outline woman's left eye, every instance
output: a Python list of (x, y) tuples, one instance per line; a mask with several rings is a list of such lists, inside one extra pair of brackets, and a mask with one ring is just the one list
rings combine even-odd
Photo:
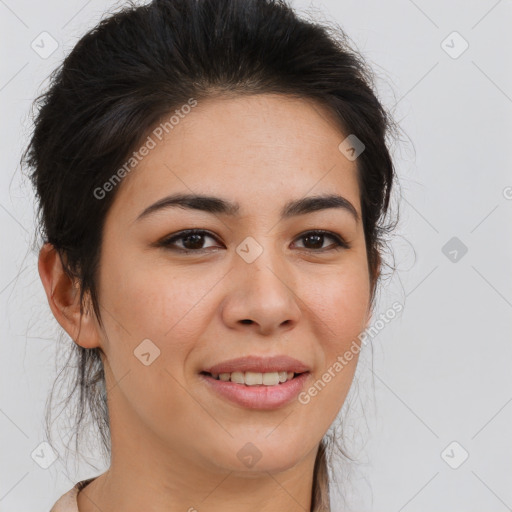
[[(340, 236), (330, 232), (321, 230), (315, 230), (303, 234), (298, 237), (298, 239), (306, 239), (311, 240), (313, 245), (318, 249), (318, 245), (323, 246), (323, 241), (327, 238), (334, 240), (334, 247), (321, 248), (315, 252), (322, 252), (326, 250), (338, 250), (341, 248), (347, 249), (350, 248), (350, 244), (349, 244)], [(305, 249), (312, 250), (307, 248)]]
[[(203, 230), (191, 229), (165, 239), (158, 243), (158, 245), (172, 250), (177, 250), (187, 253), (204, 251), (206, 248), (202, 247), (205, 238), (210, 238), (216, 241), (216, 238), (208, 232)], [(323, 252), (329, 250), (338, 250), (341, 248), (349, 249), (350, 245), (342, 237), (332, 232), (321, 230), (313, 230), (300, 235), (296, 240), (307, 240), (306, 244), (314, 246), (312, 248), (304, 247), (302, 248), (315, 252)], [(331, 246), (323, 247), (326, 238), (329, 238), (335, 242)], [(183, 242), (181, 247), (175, 244), (179, 241)]]

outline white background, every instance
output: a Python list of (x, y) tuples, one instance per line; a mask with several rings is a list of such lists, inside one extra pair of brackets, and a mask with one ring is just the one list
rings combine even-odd
[[(338, 504), (334, 510), (409, 512), (438, 511), (512, 511), (512, 263), (512, 1), (439, 1), (412, 0), (364, 1), (328, 0), (292, 3), (301, 11), (309, 5), (340, 24), (370, 63), (378, 77), (379, 96), (400, 123), (407, 137), (394, 154), (401, 185), (400, 226), (393, 246), (398, 270), (381, 293), (378, 311), (386, 311), (395, 299), (405, 304), (403, 314), (380, 331), (363, 352), (354, 387), (340, 416), (346, 424), (347, 442), (359, 463), (339, 466), (337, 474), (343, 485), (347, 505)], [(34, 236), (33, 192), (20, 172), (19, 159), (30, 129), (29, 114), (31, 102), (42, 89), (42, 83), (86, 30), (96, 24), (103, 12), (117, 4), (103, 0), (44, 1), (2, 0), (0, 4), (2, 63), (0, 74), (1, 131), (0, 214), (1, 237), (0, 252), (0, 455), (0, 512), (47, 511), (58, 497), (80, 479), (100, 474), (83, 464), (75, 473), (58, 460), (45, 471), (30, 456), (44, 439), (42, 427), (44, 404), (56, 375), (55, 355), (58, 326), (50, 312), (37, 271), (37, 257), (31, 246)], [(45, 30), (60, 44), (54, 54), (43, 60), (30, 45)], [(456, 30), (470, 46), (457, 58), (450, 57), (441, 43)], [(453, 236), (467, 247), (467, 253), (454, 263), (441, 250)], [(464, 449), (470, 456), (455, 470), (447, 464), (459, 458)], [(451, 35), (446, 42), (455, 53), (463, 42)], [(452, 441), (458, 443), (444, 460), (441, 454)]]

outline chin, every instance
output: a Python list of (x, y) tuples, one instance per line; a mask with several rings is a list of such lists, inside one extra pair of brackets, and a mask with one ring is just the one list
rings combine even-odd
[[(280, 449), (276, 448), (272, 443), (256, 442), (245, 442), (240, 448), (231, 447), (221, 454), (217, 454), (211, 461), (215, 461), (217, 467), (225, 471), (235, 472), (241, 476), (254, 477), (260, 476), (261, 473), (276, 473), (285, 471), (290, 469), (297, 465), (307, 454), (300, 451), (304, 447), (304, 443), (291, 444), (288, 442), (281, 442)], [(233, 457), (226, 457), (227, 453), (233, 454)]]

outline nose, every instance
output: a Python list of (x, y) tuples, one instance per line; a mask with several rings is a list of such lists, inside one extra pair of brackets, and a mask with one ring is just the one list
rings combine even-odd
[(254, 262), (248, 263), (241, 258), (235, 257), (234, 268), (231, 273), (231, 285), (222, 305), (222, 319), (229, 328), (243, 331), (252, 330), (259, 334), (266, 336), (293, 329), (298, 322), (301, 314), (301, 310), (298, 303), (301, 299), (297, 296), (296, 283), (293, 272), (286, 264), (278, 260), (278, 256), (271, 255), (269, 249), (264, 251)]

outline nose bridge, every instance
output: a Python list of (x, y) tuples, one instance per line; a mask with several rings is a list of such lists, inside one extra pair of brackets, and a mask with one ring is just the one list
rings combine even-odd
[(247, 236), (237, 247), (233, 267), (236, 282), (230, 293), (231, 297), (228, 299), (224, 313), (228, 322), (232, 324), (247, 324), (248, 320), (259, 325), (262, 331), (269, 332), (283, 324), (287, 325), (291, 322), (295, 323), (299, 317), (300, 311), (296, 299), (293, 271), (286, 262), (284, 256), (272, 236), (255, 235), (259, 238)]
[[(261, 234), (257, 234), (257, 239), (252, 236), (247, 236), (238, 246), (236, 250), (239, 260), (235, 263), (241, 270), (241, 276), (246, 277), (249, 284), (260, 284), (268, 287), (266, 291), (270, 292), (270, 288), (279, 288), (284, 287), (289, 291), (285, 285), (287, 281), (287, 274), (291, 274), (290, 273), (284, 260), (284, 255), (271, 235)], [(257, 279), (258, 283), (253, 282)]]

